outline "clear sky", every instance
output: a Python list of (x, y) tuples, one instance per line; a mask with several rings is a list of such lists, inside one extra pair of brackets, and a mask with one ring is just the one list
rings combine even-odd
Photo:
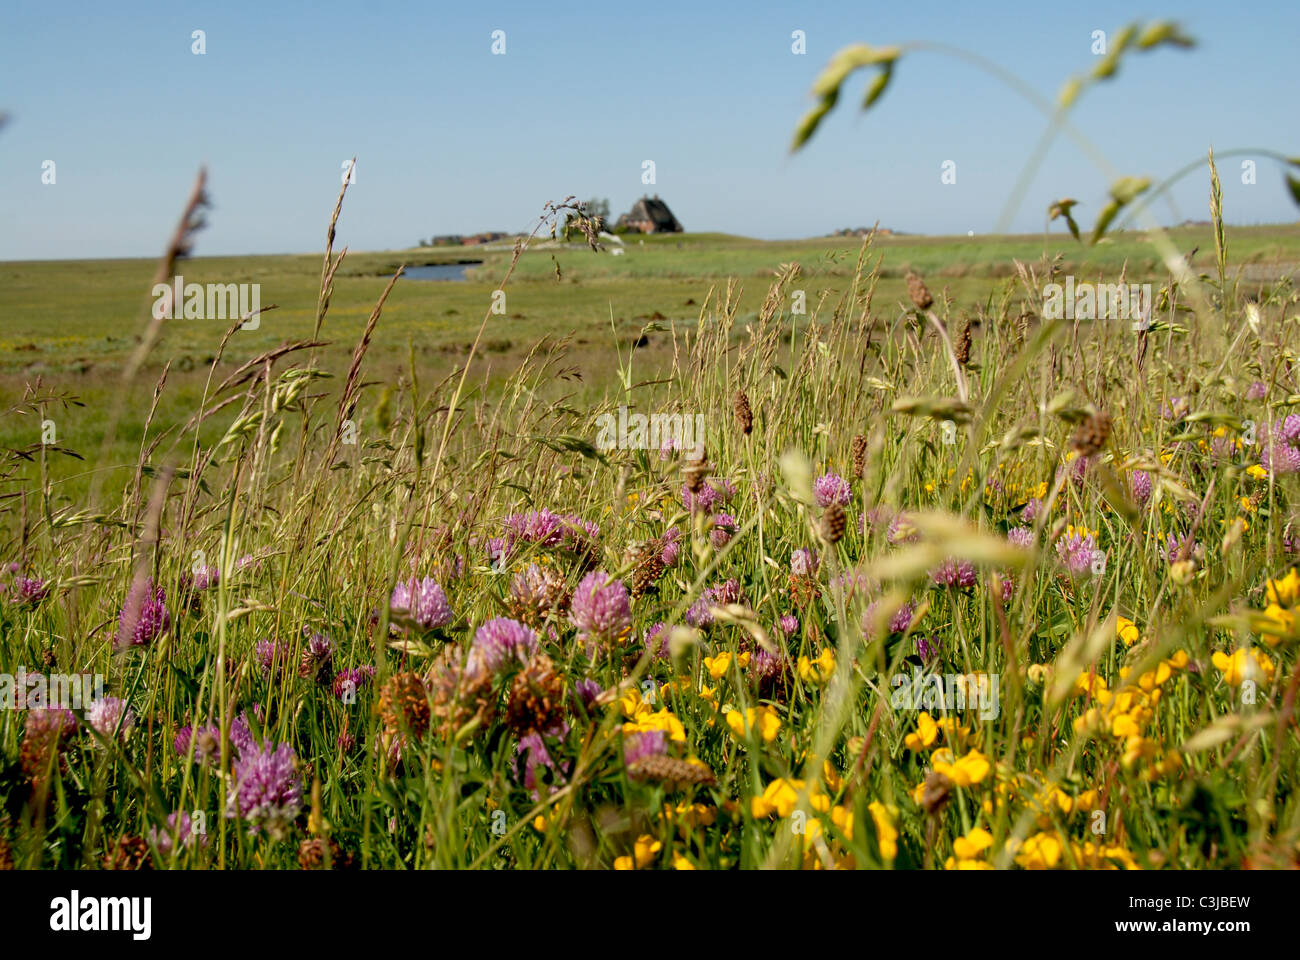
[[(0, 108), (11, 116), (0, 134), (0, 259), (158, 255), (200, 165), (208, 165), (213, 208), (194, 252), (208, 255), (319, 250), (345, 159), (358, 156), (357, 178), (344, 209), (339, 240), (357, 250), (407, 247), (432, 234), (528, 228), (548, 198), (606, 196), (617, 214), (644, 192), (661, 194), (687, 230), (716, 230), (768, 238), (807, 236), (874, 222), (910, 233), (990, 232), (1046, 119), (1017, 95), (966, 63), (922, 51), (905, 56), (883, 101), (868, 115), (856, 110), (867, 78), (859, 75), (809, 147), (791, 157), (788, 143), (817, 73), (836, 50), (855, 41), (883, 45), (926, 40), (958, 45), (999, 62), (1051, 99), (1067, 76), (1093, 66), (1091, 32), (1171, 16), (1201, 42), (1191, 52), (1167, 48), (1129, 58), (1115, 81), (1091, 90), (1072, 119), (1121, 172), (1159, 179), (1214, 148), (1265, 147), (1300, 155), (1296, 119), (1300, 78), (1293, 55), (1300, 32), (1300, 3), (1271, 0), (1245, 5), (1204, 2), (890, 2), (735, 2), (480, 3), (304, 2), (39, 3), (5, 0), (0, 7)], [(1105, 201), (1106, 178), (1062, 136), (1025, 196), (1013, 230), (1038, 231), (1048, 202), (1072, 195), (1085, 228)], [(1256, 185), (1241, 183), (1240, 159), (1222, 163), (1226, 218), (1233, 224), (1295, 221), (1277, 166), (1260, 159)], [(1163, 222), (1207, 218), (1207, 178), (1198, 172), (1156, 211)], [(492, 54), (492, 31), (506, 31), (506, 55)], [(657, 183), (642, 185), (642, 161), (655, 161)], [(192, 31), (205, 30), (206, 54), (192, 54)], [(956, 163), (957, 183), (939, 182), (945, 160)], [(806, 55), (791, 50), (795, 29), (806, 31)], [(55, 160), (55, 184), (42, 184), (42, 163)]]

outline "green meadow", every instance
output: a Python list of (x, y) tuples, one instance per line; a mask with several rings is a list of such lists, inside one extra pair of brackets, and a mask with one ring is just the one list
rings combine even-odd
[[(1299, 749), (1286, 699), (1295, 689), (1300, 583), (1294, 570), (1300, 453), (1291, 431), (1300, 227), (1191, 228), (1165, 234), (1189, 272), (1161, 260), (1151, 237), (1121, 232), (1090, 248), (1065, 236), (756, 240), (717, 235), (626, 237), (623, 255), (545, 241), (523, 252), (427, 249), (347, 254), (323, 295), (321, 256), (197, 257), (175, 263), (186, 283), (260, 283), (263, 314), (255, 331), (221, 320), (165, 319), (132, 377), (130, 360), (150, 328), (153, 263), (142, 259), (1, 264), (0, 553), (7, 560), (0, 655), (27, 670), (102, 673), (108, 697), (73, 715), (33, 706), (0, 717), (0, 867), (727, 869), (731, 868), (1126, 869), (1270, 867), (1300, 864)], [(1153, 284), (1151, 325), (1049, 318), (1042, 288), (1069, 275), (1080, 282)], [(597, 423), (624, 408), (704, 423), (703, 458), (642, 440), (597, 450)], [(397, 268), (484, 257), (461, 282), (390, 281)], [(951, 676), (979, 681), (978, 703), (952, 700)]]
[[(460, 368), (486, 314), (487, 322), (471, 379), (488, 390), (544, 339), (564, 343), (567, 377), (556, 390), (588, 400), (605, 396), (615, 384), (612, 350), (636, 351), (638, 371), (647, 378), (659, 375), (671, 358), (673, 329), (685, 334), (720, 303), (732, 303), (741, 322), (754, 319), (773, 278), (785, 264), (797, 264), (808, 306), (838, 303), (849, 293), (858, 271), (874, 277), (874, 310), (897, 315), (907, 303), (903, 274), (910, 268), (927, 277), (946, 317), (991, 315), (1026, 301), (1014, 263), (1105, 282), (1146, 281), (1165, 273), (1158, 254), (1144, 233), (1119, 233), (1091, 248), (1059, 233), (1044, 236), (968, 237), (879, 236), (866, 251), (857, 238), (762, 241), (720, 234), (627, 235), (623, 255), (591, 251), (585, 243), (536, 241), (515, 266), (501, 313), (491, 313), (492, 295), (511, 262), (510, 244), (347, 254), (336, 275), (329, 315), (316, 356), (323, 371), (342, 376), (386, 280), (400, 267), (479, 260), (462, 283), (398, 279), (385, 305), (366, 359), (367, 380), (375, 387), (407, 376), (413, 357), (420, 376), (433, 383)], [(124, 389), (121, 372), (149, 320), (153, 260), (0, 262), (0, 395), (17, 399), (30, 384), (85, 404), (51, 412), (60, 446), (101, 457), (105, 423), (115, 403), (128, 402), (132, 411), (147, 411), (157, 381), (167, 367), (167, 384), (158, 401), (154, 424), (162, 428), (178, 426), (191, 416), (210, 375), (215, 382), (261, 352), (312, 339), (321, 272), (318, 254), (186, 259), (177, 268), (187, 283), (260, 283), (263, 312), (259, 329), (234, 333), (216, 367), (212, 364), (228, 324), (220, 320), (169, 320), (134, 383)], [(1229, 228), (1233, 265), (1246, 292), (1300, 267), (1300, 227)], [(107, 463), (51, 459), (51, 475), (80, 490), (90, 469), (130, 470), (144, 425), (129, 417), (119, 424)], [(1213, 233), (1208, 226), (1172, 229), (1167, 236), (1202, 271), (1213, 264)], [(0, 446), (23, 447), (40, 438), (37, 421), (9, 416), (0, 421)], [(361, 408), (374, 403), (376, 390), (368, 389)], [(208, 428), (216, 435), (224, 425), (219, 415)], [(808, 315), (790, 314), (792, 330)]]

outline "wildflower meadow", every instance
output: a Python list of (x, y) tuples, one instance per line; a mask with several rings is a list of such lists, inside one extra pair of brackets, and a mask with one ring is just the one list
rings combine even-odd
[[(511, 348), (492, 352), (500, 324), (536, 290), (633, 297), (638, 275), (587, 279), (615, 245), (605, 224), (571, 196), (542, 205), (531, 230), (488, 258), (450, 350), (430, 355), (401, 311), (405, 269), (350, 272), (347, 214), (367, 196), (347, 175), (318, 201), (323, 250), (280, 292), (268, 273), (256, 309), (190, 320), (182, 273), (204, 281), (216, 267), (192, 255), (221, 209), (206, 172), (195, 180), (163, 258), (124, 290), (139, 319), (109, 373), (7, 372), (0, 408), (0, 868), (54, 870), (1088, 870), (1165, 871), (1300, 868), (1300, 411), (1300, 297), (1287, 271), (1252, 281), (1234, 260), (1238, 231), (1225, 225), (1220, 160), (1207, 150), (1192, 171), (1211, 221), (1197, 233), (1117, 226), (1153, 184), (1118, 179), (1090, 237), (1066, 198), (1051, 211), (1050, 231), (960, 277), (877, 230), (843, 243), (833, 267), (745, 248), (760, 275), (691, 275), (692, 245), (643, 247), (682, 265), (672, 295), (686, 313), (594, 325), (575, 337), (513, 327)], [(834, 55), (814, 86), (815, 109), (793, 128), (797, 156), (816, 151), (850, 74), (870, 73), (866, 107), (905, 93), (911, 48), (856, 46)], [(1110, 58), (1063, 90), (1055, 120), (1136, 56), (1181, 56), (1193, 40), (1164, 21), (1131, 27)], [(1147, 257), (1103, 258), (1139, 234)]]

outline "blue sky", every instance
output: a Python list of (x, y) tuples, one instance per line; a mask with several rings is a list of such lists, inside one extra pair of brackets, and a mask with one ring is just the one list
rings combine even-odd
[[(1300, 5), (1269, 1), (1244, 8), (1202, 3), (1128, 4), (791, 3), (611, 2), (595, 4), (330, 2), (114, 4), (74, 2), (55, 5), (6, 0), (0, 12), (0, 106), (11, 118), (0, 134), (0, 259), (158, 255), (199, 166), (207, 164), (214, 207), (194, 252), (207, 255), (319, 251), (344, 160), (356, 154), (359, 168), (340, 223), (340, 241), (358, 250), (402, 248), (433, 234), (526, 229), (549, 198), (606, 196), (617, 214), (644, 192), (660, 193), (688, 230), (717, 230), (768, 238), (807, 236), (874, 222), (911, 233), (990, 232), (1046, 120), (1006, 87), (962, 62), (921, 51), (905, 56), (883, 101), (868, 115), (856, 110), (867, 77), (851, 79), (840, 106), (805, 150), (791, 157), (787, 146), (815, 76), (834, 52), (849, 43), (895, 44), (925, 39), (956, 45), (998, 61), (1051, 99), (1067, 76), (1093, 66), (1091, 33), (1170, 16), (1201, 42), (1191, 51), (1165, 49), (1129, 58), (1116, 80), (1091, 90), (1072, 118), (1120, 172), (1160, 179), (1206, 151), (1258, 146), (1300, 155), (1294, 124), (1300, 75), (1292, 67)], [(1036, 231), (1049, 201), (1070, 194), (1086, 227), (1104, 202), (1107, 179), (1062, 136), (1023, 199), (1013, 230)], [(1260, 159), (1256, 185), (1241, 184), (1239, 159), (1222, 163), (1226, 218), (1232, 223), (1289, 222), (1298, 218), (1274, 163)], [(1198, 172), (1156, 209), (1161, 222), (1207, 218), (1207, 179)], [(492, 55), (492, 30), (506, 31), (506, 55)], [(944, 160), (957, 164), (957, 184), (939, 182)], [(642, 185), (642, 161), (656, 162), (656, 185)], [(195, 29), (206, 31), (206, 55), (190, 52)], [(790, 51), (795, 29), (806, 31), (806, 55)], [(41, 184), (45, 160), (55, 160), (57, 183)]]

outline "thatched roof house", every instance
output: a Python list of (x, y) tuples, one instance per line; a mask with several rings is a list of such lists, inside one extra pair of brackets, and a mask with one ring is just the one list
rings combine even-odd
[(666, 204), (656, 195), (652, 197), (644, 196), (635, 203), (630, 211), (619, 218), (615, 228), (645, 233), (683, 232), (683, 228)]

